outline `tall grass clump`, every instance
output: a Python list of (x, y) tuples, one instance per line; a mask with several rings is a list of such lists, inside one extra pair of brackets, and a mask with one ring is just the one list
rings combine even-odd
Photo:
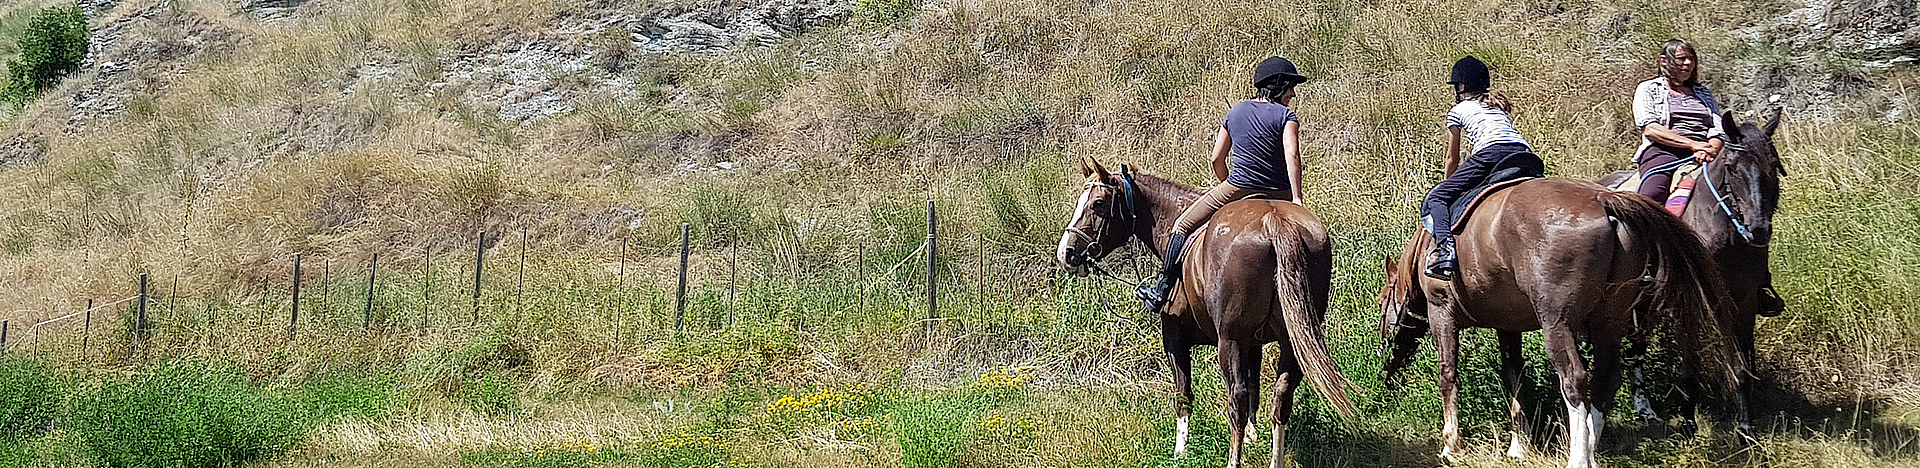
[(8, 81), (0, 92), (0, 97), (16, 102), (24, 102), (34, 98), (61, 78), (77, 69), (88, 48), (88, 31), (86, 19), (80, 7), (76, 5), (47, 8), (38, 13), (15, 40), (20, 56), (8, 62)]
[(273, 395), (251, 384), (239, 367), (228, 363), (186, 361), (159, 365), (125, 379), (112, 379), (78, 398), (71, 411), (73, 428), (80, 436), (86, 452), (102, 466), (163, 466), (191, 468), (229, 466), (267, 459), (284, 451), (302, 439), (309, 428), (308, 419), (297, 400)]

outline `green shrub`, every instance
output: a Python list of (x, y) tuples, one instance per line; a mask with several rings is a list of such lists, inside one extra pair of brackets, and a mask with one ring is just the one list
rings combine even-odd
[(896, 23), (910, 19), (918, 13), (921, 5), (918, 0), (857, 0), (854, 5), (854, 17), (858, 20), (881, 25), (886, 25)]
[(58, 391), (51, 371), (43, 363), (16, 357), (0, 358), (0, 439), (30, 436), (48, 428), (58, 409)]
[(394, 382), (390, 378), (341, 373), (326, 376), (302, 386), (300, 390), (302, 394), (301, 399), (313, 417), (321, 420), (339, 417), (352, 417), (375, 419), (386, 415), (400, 399)]
[(95, 391), (81, 397), (71, 412), (73, 428), (82, 437), (85, 451), (103, 466), (217, 467), (263, 460), (285, 450), (303, 438), (309, 426), (299, 402), (273, 396), (250, 384), (239, 368), (229, 363), (182, 362), (160, 365), (143, 374), (107, 382)]
[(909, 468), (953, 466), (956, 458), (968, 449), (973, 432), (973, 415), (979, 412), (979, 401), (969, 398), (922, 397), (901, 399), (889, 416), (896, 439), (902, 450), (902, 465)]
[(20, 55), (18, 59), (8, 61), (9, 81), (0, 95), (15, 102), (23, 102), (38, 96), (41, 91), (52, 86), (60, 78), (76, 70), (88, 47), (88, 30), (86, 21), (80, 6), (46, 8), (35, 16), (16, 40)]
[(461, 389), (461, 401), (474, 410), (482, 414), (495, 417), (518, 415), (521, 409), (512, 378), (498, 371), (489, 371), (476, 378), (468, 381)]

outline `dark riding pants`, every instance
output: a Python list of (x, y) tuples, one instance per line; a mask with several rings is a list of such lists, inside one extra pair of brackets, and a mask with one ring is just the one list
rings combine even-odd
[(1424, 202), (1425, 210), (1430, 218), (1432, 234), (1437, 243), (1451, 242), (1453, 237), (1451, 226), (1455, 219), (1452, 206), (1463, 194), (1488, 182), (1488, 178), (1495, 173), (1508, 168), (1522, 168), (1526, 176), (1539, 176), (1544, 174), (1544, 163), (1528, 146), (1516, 143), (1493, 144), (1474, 153), (1460, 164), (1456, 171), (1429, 192)]
[(1658, 203), (1664, 204), (1669, 194), (1669, 190), (1672, 183), (1673, 171), (1669, 170), (1656, 174), (1647, 174), (1646, 171), (1686, 158), (1691, 158), (1691, 153), (1678, 148), (1656, 144), (1648, 146), (1638, 158), (1638, 170), (1643, 180), (1636, 192), (1647, 197)]

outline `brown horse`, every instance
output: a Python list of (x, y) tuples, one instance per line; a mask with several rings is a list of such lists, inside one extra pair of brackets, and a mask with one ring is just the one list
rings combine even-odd
[[(1218, 211), (1208, 225), (1194, 233), (1183, 266), (1183, 278), (1161, 318), (1163, 342), (1178, 391), (1175, 454), (1184, 454), (1191, 413), (1191, 347), (1203, 344), (1217, 345), (1222, 377), (1229, 391), (1229, 467), (1240, 467), (1242, 445), (1258, 403), (1263, 345), (1270, 342), (1278, 344), (1272, 420), (1272, 467), (1284, 466), (1284, 428), (1293, 410), (1293, 394), (1304, 375), (1339, 414), (1350, 417), (1356, 412), (1345, 390), (1352, 385), (1332, 360), (1321, 326), (1328, 306), (1332, 260), (1328, 231), (1312, 212), (1288, 201), (1255, 199), (1232, 202)], [(1174, 221), (1202, 192), (1153, 175), (1132, 173), (1124, 165), (1118, 178), (1095, 161), (1081, 161), (1086, 182), (1057, 251), (1057, 260), (1076, 275), (1086, 276), (1096, 260), (1136, 238), (1160, 255)]]
[[(1772, 221), (1780, 191), (1780, 179), (1786, 172), (1772, 139), (1781, 121), (1777, 109), (1763, 125), (1736, 123), (1731, 112), (1723, 114), (1730, 146), (1706, 166), (1680, 219), (1704, 243), (1705, 255), (1714, 260), (1732, 298), (1735, 323), (1732, 332), (1743, 353), (1751, 360), (1754, 352), (1754, 328), (1760, 309), (1760, 287), (1772, 284), (1768, 262), (1770, 241), (1773, 231)], [(1633, 386), (1635, 409), (1643, 418), (1659, 419), (1642, 391), (1637, 371)], [(1599, 179), (1601, 184), (1611, 186), (1631, 176), (1633, 171), (1619, 171)], [(1678, 411), (1685, 415), (1692, 412), (1683, 408)]]
[[(1420, 336), (1434, 334), (1440, 367), (1439, 386), (1443, 399), (1443, 459), (1462, 452), (1456, 386), (1458, 334), (1467, 327), (1494, 328), (1504, 360), (1502, 375), (1514, 432), (1508, 455), (1520, 458), (1528, 452), (1527, 425), (1520, 401), (1521, 332), (1541, 330), (1568, 412), (1568, 468), (1594, 466), (1597, 440), (1621, 380), (1620, 346), (1624, 338), (1642, 337), (1660, 327), (1674, 333), (1705, 376), (1722, 383), (1718, 388), (1731, 393), (1745, 364), (1722, 329), (1729, 326), (1725, 292), (1697, 240), (1677, 220), (1643, 197), (1630, 193), (1614, 193), (1594, 183), (1564, 179), (1532, 179), (1485, 197), (1459, 232), (1457, 250), (1460, 267), (1452, 282), (1435, 280), (1418, 273), (1433, 242), (1424, 231), (1416, 233), (1397, 261), (1390, 261), (1381, 298), (1382, 334), (1392, 336), (1393, 354), (1381, 370), (1388, 380), (1416, 353)], [(1591, 368), (1584, 364), (1579, 345), (1591, 346)], [(1699, 314), (1700, 309), (1720, 313), (1716, 315)]]

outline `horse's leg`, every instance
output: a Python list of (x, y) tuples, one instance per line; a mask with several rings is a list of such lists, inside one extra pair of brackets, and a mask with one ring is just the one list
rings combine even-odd
[(1518, 332), (1500, 331), (1496, 333), (1502, 357), (1502, 383), (1508, 401), (1513, 434), (1507, 456), (1514, 458), (1523, 458), (1527, 455), (1530, 445), (1529, 425), (1527, 421), (1521, 396), (1521, 392), (1524, 384), (1523, 375), (1525, 359), (1522, 353), (1522, 335)]
[(1218, 357), (1223, 379), (1229, 393), (1228, 405), (1230, 434), (1228, 461), (1228, 468), (1237, 468), (1241, 466), (1242, 452), (1252, 415), (1257, 410), (1260, 379), (1260, 364), (1263, 358), (1260, 343), (1249, 343), (1221, 338)]
[(1637, 360), (1631, 367), (1631, 373), (1628, 383), (1634, 414), (1645, 424), (1651, 426), (1660, 424), (1664, 422), (1651, 400), (1647, 395), (1645, 376), (1645, 364), (1637, 361), (1644, 358), (1648, 348), (1647, 341), (1652, 337), (1631, 340), (1622, 357), (1632, 357)]
[(1282, 468), (1286, 466), (1285, 448), (1284, 444), (1285, 430), (1294, 408), (1294, 393), (1299, 387), (1302, 376), (1297, 357), (1286, 340), (1282, 340), (1280, 345), (1284, 348), (1278, 357), (1275, 368), (1277, 378), (1272, 403), (1273, 408), (1271, 454), (1270, 468)]
[(1192, 354), (1191, 343), (1187, 342), (1179, 331), (1182, 325), (1169, 315), (1162, 315), (1163, 347), (1167, 354), (1176, 393), (1175, 400), (1177, 427), (1174, 456), (1184, 456), (1190, 429), (1190, 422), (1193, 399), (1191, 375), (1192, 367)]
[(1443, 401), (1443, 445), (1440, 457), (1445, 460), (1451, 461), (1459, 454), (1463, 452), (1463, 440), (1460, 429), (1458, 406), (1457, 378), (1459, 333), (1449, 311), (1430, 311), (1431, 324), (1439, 365), (1438, 387)]
[(1562, 397), (1568, 411), (1568, 468), (1590, 468), (1595, 466), (1596, 456), (1592, 441), (1596, 439), (1591, 435), (1600, 416), (1587, 397), (1588, 377), (1574, 333), (1565, 329), (1564, 324), (1547, 326), (1542, 330), (1546, 348), (1559, 376)]
[(1590, 348), (1592, 353), (1589, 399), (1594, 408), (1590, 422), (1589, 445), (1597, 451), (1606, 415), (1610, 414), (1615, 401), (1615, 397), (1622, 383), (1622, 373), (1624, 368), (1622, 364), (1620, 339), (1596, 339)]

